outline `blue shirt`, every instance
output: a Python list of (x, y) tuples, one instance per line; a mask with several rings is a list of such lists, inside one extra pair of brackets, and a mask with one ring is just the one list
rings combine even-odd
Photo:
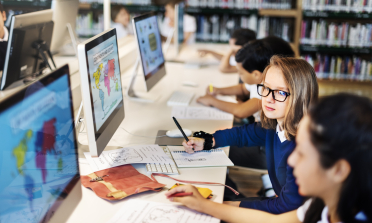
[(288, 140), (281, 142), (275, 130), (273, 129), (265, 129), (261, 127), (261, 123), (255, 123), (248, 125), (214, 132), (215, 147), (234, 146), (242, 147), (265, 146), (268, 171), (273, 188), (278, 197), (268, 199), (261, 201), (242, 201), (240, 207), (255, 209), (264, 211), (276, 214), (283, 213), (294, 210), (301, 206), (303, 203), (304, 198), (298, 194), (298, 187), (295, 182), (295, 178), (293, 175), (293, 169), (287, 163), (287, 159), (295, 147), (295, 140)]

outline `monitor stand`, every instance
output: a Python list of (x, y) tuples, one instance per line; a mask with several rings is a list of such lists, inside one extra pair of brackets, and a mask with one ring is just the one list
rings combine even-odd
[(131, 80), (128, 87), (126, 94), (130, 100), (131, 100), (144, 103), (154, 103), (155, 100), (150, 98), (142, 97), (144, 96), (139, 96), (133, 91), (134, 85), (137, 75), (138, 68), (140, 63), (140, 58), (138, 57), (136, 61), (134, 66), (132, 75)]
[[(83, 102), (81, 102), (78, 112), (75, 119), (75, 126), (74, 124), (76, 131), (75, 130), (76, 134), (75, 137), (77, 140), (78, 148), (78, 152), (79, 158), (85, 158), (84, 153), (86, 152), (90, 152), (89, 147), (89, 145), (85, 145), (80, 143), (78, 138), (79, 136), (81, 123), (84, 121), (83, 115), (84, 116), (82, 108), (83, 108)], [(122, 146), (106, 146), (103, 151), (118, 149), (122, 148)], [(71, 127), (68, 134), (70, 134), (70, 131), (72, 131), (72, 129)], [(95, 157), (97, 156), (93, 156), (91, 157)]]

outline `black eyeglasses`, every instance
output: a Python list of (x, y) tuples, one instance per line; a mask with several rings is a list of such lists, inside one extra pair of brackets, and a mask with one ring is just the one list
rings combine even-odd
[(290, 97), (290, 93), (280, 90), (273, 90), (267, 87), (262, 84), (258, 84), (257, 87), (258, 94), (263, 97), (267, 97), (271, 92), (272, 94), (273, 99), (279, 102), (284, 102), (289, 95)]

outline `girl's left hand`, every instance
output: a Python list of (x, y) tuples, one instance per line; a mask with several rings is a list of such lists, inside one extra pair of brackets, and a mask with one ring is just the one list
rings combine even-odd
[[(210, 201), (204, 198), (199, 192), (196, 187), (189, 184), (188, 185), (180, 186), (176, 187), (173, 189), (165, 193), (165, 194), (170, 201), (182, 203), (183, 204), (189, 208), (193, 209), (197, 211), (202, 212), (203, 208)], [(189, 193), (187, 192), (192, 192), (193, 194), (189, 196), (177, 197), (168, 197), (173, 194), (178, 193)]]
[(206, 96), (202, 96), (197, 99), (197, 102), (207, 106), (212, 106), (212, 102), (215, 98), (211, 95), (209, 94), (204, 95)]

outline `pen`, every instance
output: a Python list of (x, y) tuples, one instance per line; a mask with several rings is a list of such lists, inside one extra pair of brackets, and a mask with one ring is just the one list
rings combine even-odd
[(169, 196), (168, 198), (174, 197), (178, 197), (189, 196), (193, 195), (193, 192), (178, 192), (180, 193), (175, 193)]
[(213, 93), (213, 85), (211, 84), (210, 83), (209, 88), (210, 93)]
[(189, 141), (188, 137), (187, 137), (182, 128), (179, 124), (175, 117), (172, 117), (176, 125), (182, 134), (186, 141), (187, 143)]
[(182, 134), (186, 141), (187, 143), (189, 141), (188, 137), (187, 137), (182, 128), (179, 124), (175, 117), (172, 117), (176, 125)]

